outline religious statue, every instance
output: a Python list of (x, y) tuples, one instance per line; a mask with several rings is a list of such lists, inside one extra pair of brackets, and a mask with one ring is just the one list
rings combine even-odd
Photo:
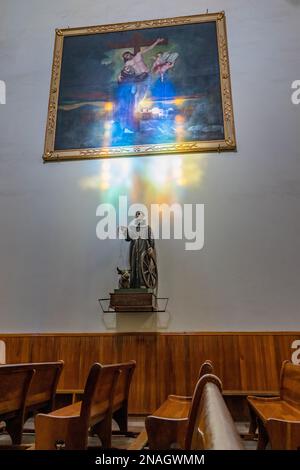
[(130, 242), (129, 256), (130, 268), (130, 288), (147, 288), (156, 289), (158, 282), (158, 275), (156, 259), (155, 241), (154, 240), (151, 228), (146, 222), (144, 213), (141, 211), (137, 211), (133, 222), (127, 227), (121, 227), (126, 241)]
[[(117, 268), (117, 272), (119, 276), (118, 288), (115, 288), (110, 294), (110, 298), (101, 298), (99, 300), (103, 313), (109, 313), (113, 312), (120, 313), (166, 312), (168, 298), (160, 298), (157, 296), (158, 292), (158, 279), (157, 260), (154, 237), (151, 229), (143, 212), (140, 210), (135, 213), (133, 221), (127, 226), (123, 226), (119, 227), (120, 233), (122, 232), (124, 241), (129, 242), (129, 262), (130, 266), (123, 269)], [(159, 306), (159, 301), (165, 301), (165, 307)], [(108, 308), (105, 308), (103, 302), (109, 300)], [(123, 243), (119, 246), (122, 250)]]

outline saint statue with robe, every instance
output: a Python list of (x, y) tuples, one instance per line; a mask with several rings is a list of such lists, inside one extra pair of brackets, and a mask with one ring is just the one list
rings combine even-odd
[(130, 242), (129, 256), (130, 268), (130, 287), (134, 288), (148, 287), (157, 288), (157, 277), (156, 256), (155, 243), (151, 228), (146, 222), (144, 213), (141, 211), (136, 211), (135, 218), (127, 228), (123, 227), (123, 231), (126, 241)]

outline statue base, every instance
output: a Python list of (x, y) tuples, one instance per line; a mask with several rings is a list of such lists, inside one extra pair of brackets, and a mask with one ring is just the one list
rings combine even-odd
[(116, 312), (158, 312), (157, 298), (154, 293), (153, 289), (145, 288), (129, 288), (127, 289), (115, 289), (114, 293), (110, 293), (110, 301), (109, 308), (114, 310)]

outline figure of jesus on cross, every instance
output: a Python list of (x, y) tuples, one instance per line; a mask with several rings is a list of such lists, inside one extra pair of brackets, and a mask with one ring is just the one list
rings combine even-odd
[(158, 37), (155, 41), (146, 40), (140, 33), (134, 33), (132, 41), (124, 43), (112, 44), (109, 47), (116, 49), (124, 49), (128, 47), (133, 48), (133, 52), (127, 50), (122, 55), (124, 64), (118, 77), (119, 92), (118, 93), (119, 100), (118, 107), (119, 121), (124, 133), (134, 133), (135, 121), (134, 115), (138, 108), (140, 103), (146, 96), (150, 88), (151, 80), (150, 70), (144, 59), (144, 55), (160, 44), (167, 44), (167, 40)]
[(134, 81), (140, 82), (144, 80), (148, 77), (149, 73), (149, 69), (144, 61), (143, 55), (154, 48), (157, 45), (165, 41), (163, 38), (157, 38), (150, 46), (142, 48), (138, 52), (134, 53), (127, 51), (123, 53), (123, 58), (125, 65), (121, 72), (119, 77), (119, 81), (122, 81), (126, 76), (126, 69), (128, 69), (129, 74), (131, 70), (134, 73)]
[(124, 61), (124, 66), (119, 76), (118, 80), (119, 84), (125, 81), (130, 81), (136, 83), (135, 104), (136, 108), (141, 100), (145, 98), (149, 85), (150, 71), (144, 60), (144, 54), (155, 48), (155, 46), (164, 42), (164, 38), (158, 38), (150, 45), (146, 47), (141, 48), (138, 52), (134, 53), (129, 51), (124, 52), (122, 56)]

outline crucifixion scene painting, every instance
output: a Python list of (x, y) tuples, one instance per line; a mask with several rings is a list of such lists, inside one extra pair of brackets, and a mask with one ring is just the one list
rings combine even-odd
[(201, 141), (212, 142), (219, 142), (225, 139), (217, 28), (216, 21), (94, 34), (68, 35), (64, 37), (61, 64), (54, 151), (68, 151), (72, 149), (89, 149), (176, 144)]

